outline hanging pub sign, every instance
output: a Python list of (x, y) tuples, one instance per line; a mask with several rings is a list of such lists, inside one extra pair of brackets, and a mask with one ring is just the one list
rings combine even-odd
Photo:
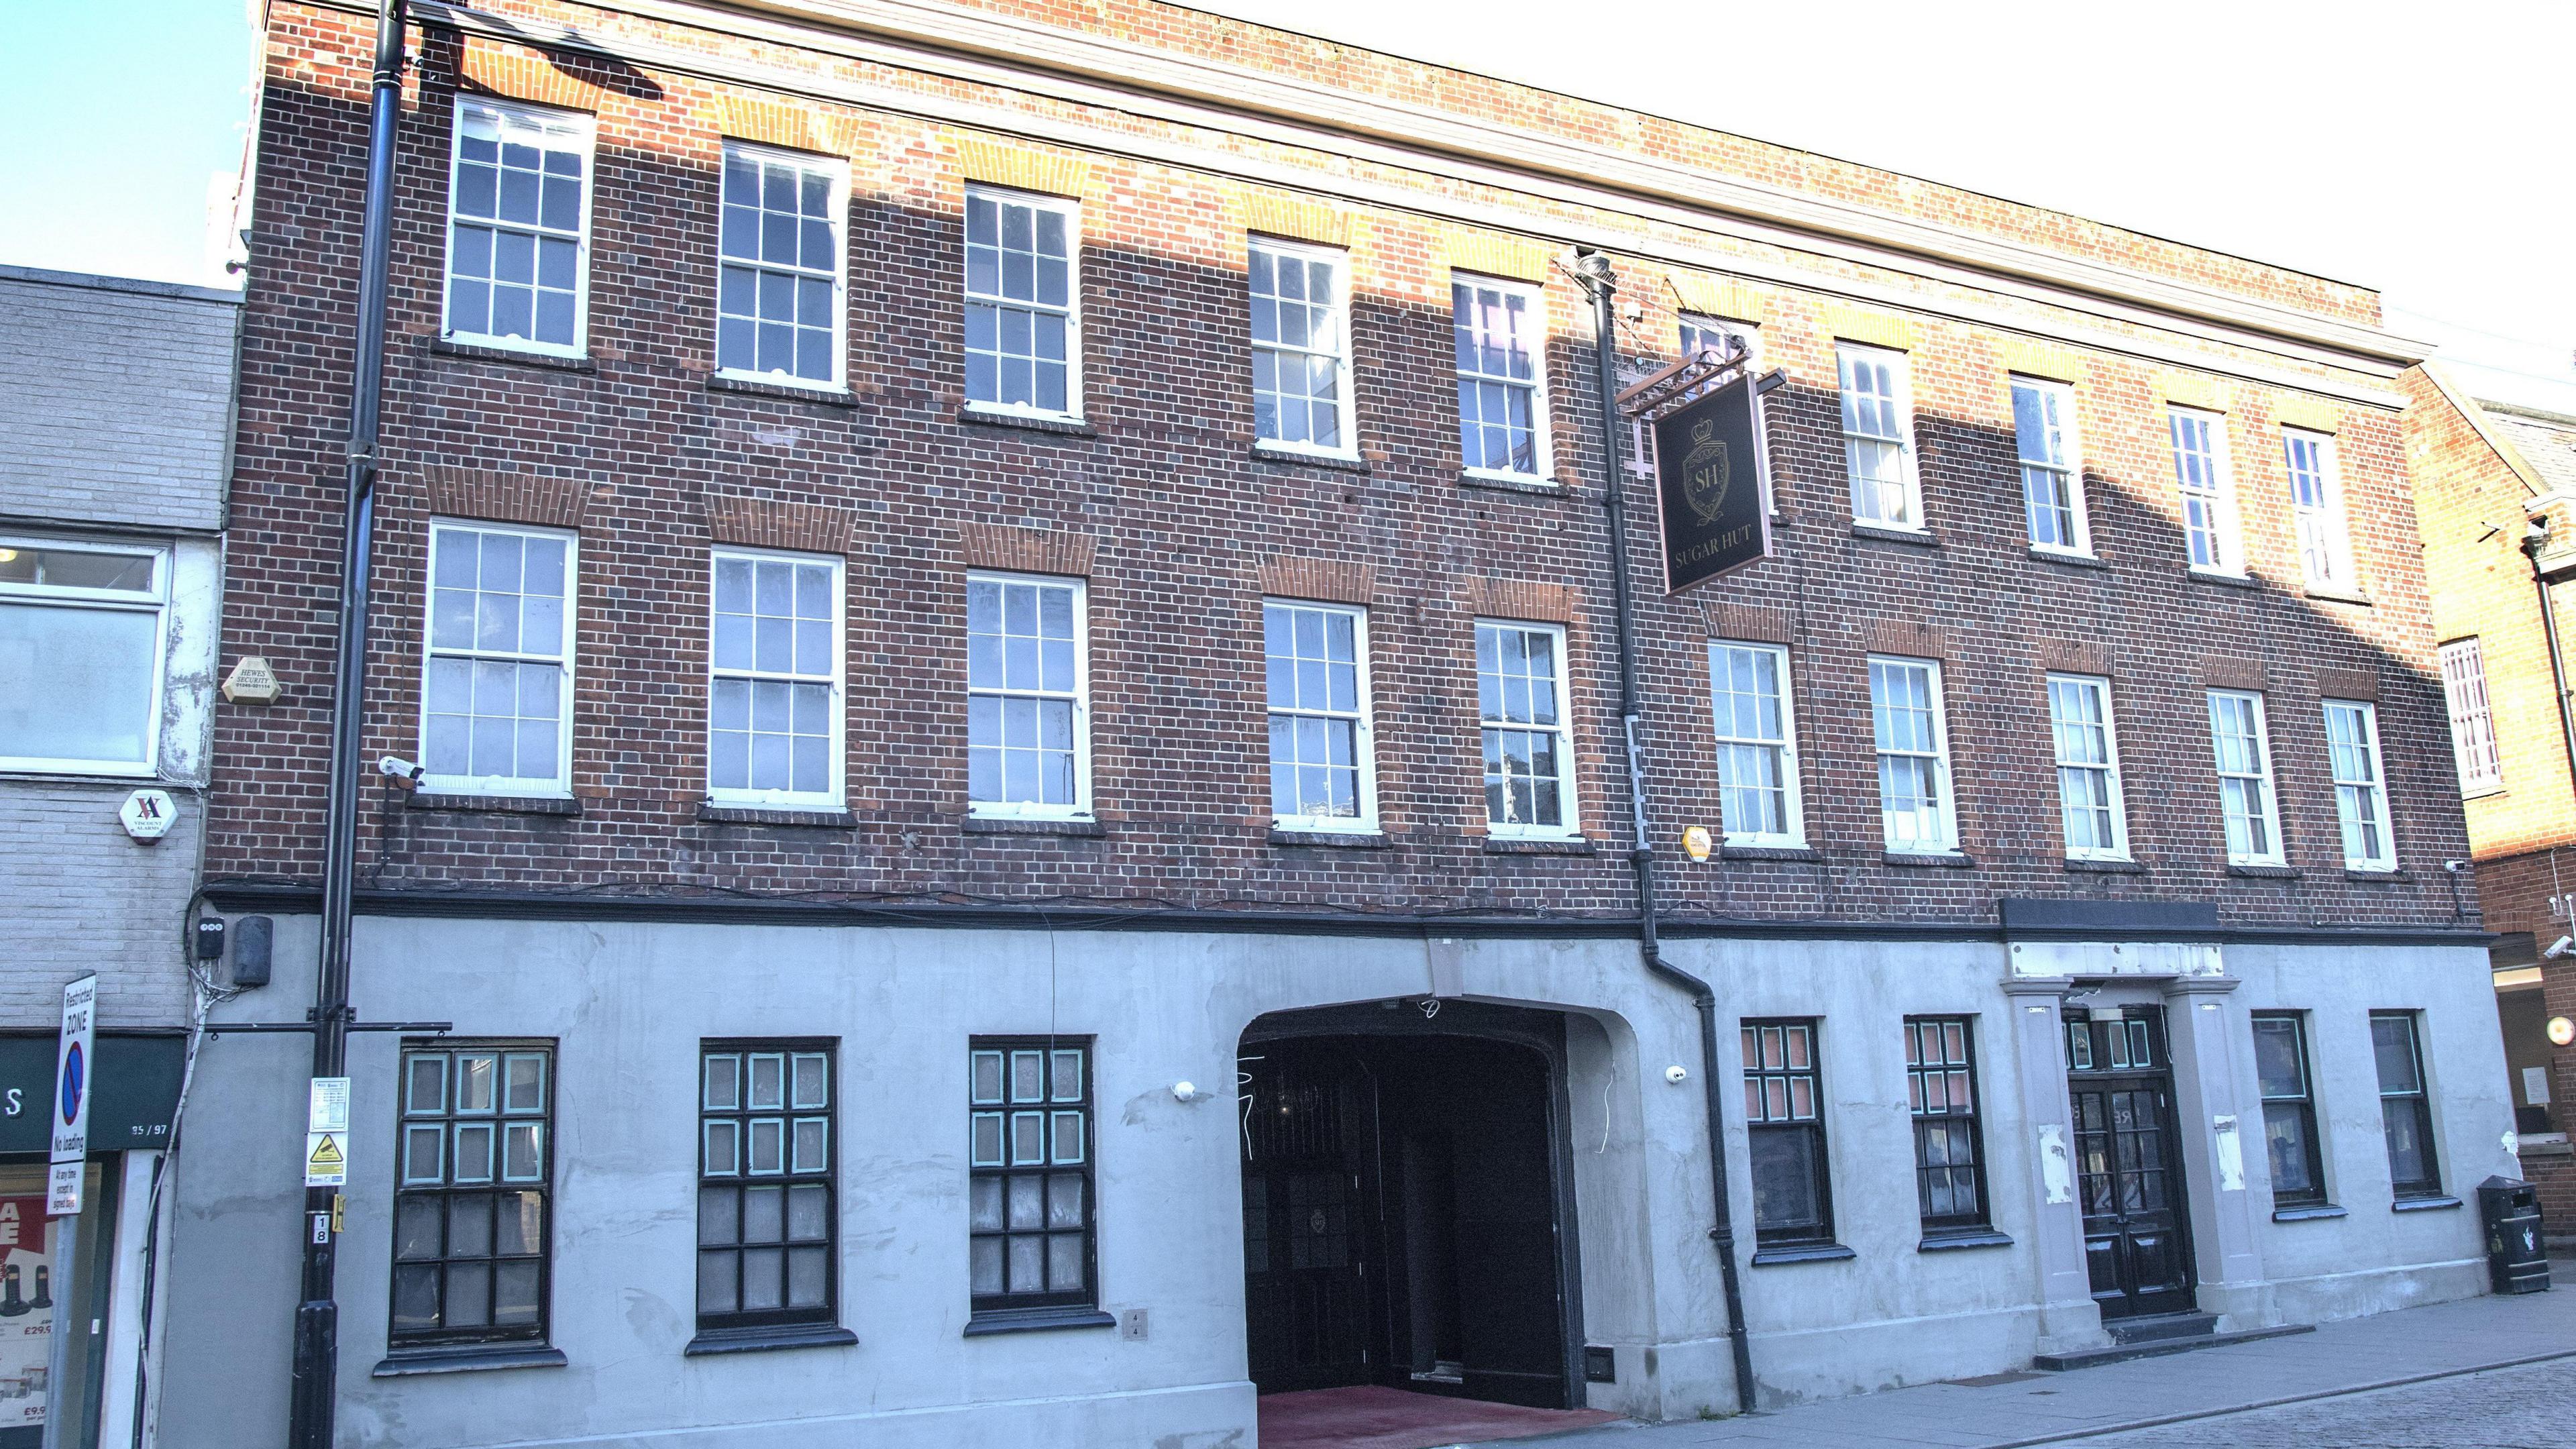
[(1769, 555), (1766, 466), (1754, 380), (1748, 374), (1653, 421), (1668, 593), (1679, 593)]

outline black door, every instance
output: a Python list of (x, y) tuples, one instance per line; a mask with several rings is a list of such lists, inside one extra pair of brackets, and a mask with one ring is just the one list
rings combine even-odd
[(1365, 1218), (1359, 1209), (1362, 1140), (1371, 1115), (1353, 1098), (1359, 1087), (1349, 1062), (1338, 1052), (1285, 1042), (1269, 1044), (1242, 1062), (1246, 1152), (1243, 1175), (1249, 1371), (1260, 1393), (1364, 1383), (1371, 1380), (1367, 1304)]
[(2183, 1180), (2178, 1164), (2172, 1085), (2160, 1011), (2145, 1007), (2124, 1013), (2067, 1013), (2067, 1023), (2079, 1201), (2083, 1213), (2091, 1290), (2105, 1320), (2193, 1310), (2196, 1306)]

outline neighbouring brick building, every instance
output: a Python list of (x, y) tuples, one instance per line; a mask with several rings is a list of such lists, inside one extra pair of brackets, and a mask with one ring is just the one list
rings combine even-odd
[[(1722, 1131), (1755, 1381), (1768, 1402), (2006, 1369), (2136, 1331), (2258, 1327), (2483, 1291), (2466, 1188), (2510, 1163), (2501, 1061), (2446, 725), (2400, 419), (2413, 362), (2365, 289), (1649, 116), (1158, 5), (493, 5), (421, 5), (404, 96), (366, 752), (421, 771), (363, 804), (354, 998), (367, 1019), (454, 1022), (448, 1038), (353, 1038), (354, 1160), (340, 1257), (342, 1441), (1223, 1445), (1253, 1433), (1256, 1391), (1357, 1382), (1676, 1419), (1735, 1405), (1694, 1002), (1641, 966), (1592, 334), (1576, 249), (1609, 254), (1628, 373), (1725, 341), (1764, 375), (1775, 556), (1685, 597), (1641, 593), (1634, 632), (1666, 956), (1715, 985)], [(224, 1010), (287, 1020), (310, 993), (371, 20), (351, 5), (274, 0), (267, 17), (226, 650), (277, 666), (278, 703), (219, 711), (208, 873), (217, 908), (278, 919), (279, 983)], [(296, 1278), (301, 1041), (228, 1038), (207, 1075), (239, 1110), (190, 1129), (227, 1174), (190, 1174), (181, 1204), (163, 1418), (211, 1445), (276, 1439)], [(1651, 521), (1631, 562), (1660, 579)]]
[[(2472, 397), (2437, 365), (2408, 372), (2407, 450), (2423, 520), (2426, 569), (2477, 885), (2485, 922), (2498, 936), (2491, 952), (2524, 1177), (2539, 1185), (2545, 1219), (2555, 1235), (2576, 1234), (2576, 1159), (2567, 1136), (2576, 1123), (2576, 1040), (2553, 1042), (2552, 1021), (2576, 1021), (2576, 962), (2566, 957), (2576, 903), (2576, 742), (2564, 701), (2565, 647), (2576, 624), (2565, 590), (2576, 553), (2576, 418)], [(2556, 614), (2558, 658), (2542, 616), (2544, 606)]]
[[(68, 1412), (69, 1443), (126, 1443), (134, 1428), (138, 1377), (147, 1377), (152, 1188), (164, 1169), (194, 1001), (187, 949), (204, 839), (239, 295), (206, 288), (3, 266), (0, 273), (0, 677), (0, 915), (11, 935), (0, 969), (0, 1325), (0, 1446), (35, 1445), (49, 1413)], [(50, 1112), (67, 983), (97, 978), (87, 1168), (72, 1292), (64, 1293), (58, 1226), (46, 1218)], [(54, 1322), (95, 1324), (64, 1383), (48, 1384), (49, 1329)]]

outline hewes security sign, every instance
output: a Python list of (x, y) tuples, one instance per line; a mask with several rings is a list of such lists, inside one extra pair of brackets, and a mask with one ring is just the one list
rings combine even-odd
[(48, 1216), (62, 1216), (80, 1213), (88, 1142), (97, 977), (90, 974), (65, 985), (51, 1116)]
[(1653, 421), (1668, 593), (1678, 593), (1769, 555), (1766, 460), (1761, 441), (1760, 412), (1752, 378), (1743, 376)]

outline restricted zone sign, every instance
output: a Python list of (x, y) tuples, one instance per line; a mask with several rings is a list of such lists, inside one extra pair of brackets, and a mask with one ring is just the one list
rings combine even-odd
[(49, 1216), (75, 1215), (81, 1212), (88, 1138), (97, 979), (94, 974), (66, 984), (64, 989), (56, 1074), (51, 1108), (50, 1167), (47, 1211)]

